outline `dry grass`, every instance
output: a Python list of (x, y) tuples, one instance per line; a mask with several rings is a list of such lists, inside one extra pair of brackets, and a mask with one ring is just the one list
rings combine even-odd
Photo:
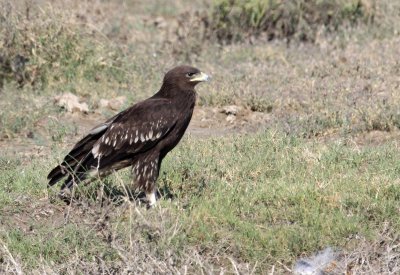
[[(4, 153), (0, 158), (0, 273), (70, 274), (76, 272), (97, 274), (140, 273), (212, 274), (221, 272), (239, 274), (263, 273), (280, 274), (289, 272), (297, 259), (311, 255), (327, 246), (332, 246), (339, 250), (339, 257), (331, 268), (354, 274), (396, 273), (399, 269), (399, 231), (398, 136), (400, 122), (398, 89), (400, 24), (397, 0), (379, 1), (374, 8), (374, 24), (339, 28), (333, 33), (317, 31), (312, 43), (254, 40), (248, 42), (222, 46), (204, 34), (209, 14), (205, 11), (213, 2), (197, 1), (195, 9), (185, 1), (173, 1), (171, 6), (161, 6), (158, 1), (137, 2), (121, 1), (52, 1), (8, 2), (0, 3), (0, 23), (7, 27), (0, 29), (1, 82), (0, 101), (0, 147)], [(122, 196), (129, 175), (122, 173), (82, 190), (78, 203), (69, 208), (55, 199), (55, 190), (46, 190), (45, 174), (84, 130), (113, 113), (98, 108), (99, 99), (125, 95), (130, 103), (150, 95), (159, 87), (163, 73), (175, 64), (189, 62), (214, 76), (211, 85), (199, 87), (199, 110), (233, 104), (243, 107), (229, 133), (242, 127), (268, 129), (267, 133), (203, 140), (191, 135), (166, 161), (159, 181), (161, 192), (165, 197), (158, 208), (149, 211)], [(71, 115), (53, 105), (54, 95), (71, 91), (89, 103), (89, 115)], [(198, 128), (208, 136), (213, 129)], [(22, 154), (23, 148), (28, 148), (29, 155)], [(259, 115), (264, 120), (254, 122)]]
[(246, 1), (237, 1), (219, 0), (214, 2), (214, 9), (212, 18), (212, 22), (214, 30), (218, 39), (229, 42), (247, 39), (254, 36), (258, 37), (262, 36), (269, 40), (280, 38), (284, 38), (290, 40), (294, 38), (303, 41), (314, 41), (318, 32), (322, 30), (332, 32), (337, 32), (340, 27), (351, 25), (355, 25), (360, 22), (368, 23), (372, 23), (376, 12), (375, 1), (365, 0), (360, 0), (306, 1), (302, 0), (290, 1), (264, 1), (260, 0)]

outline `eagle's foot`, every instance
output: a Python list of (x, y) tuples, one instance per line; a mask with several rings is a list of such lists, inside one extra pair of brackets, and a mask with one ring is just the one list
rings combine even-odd
[(150, 192), (148, 193), (146, 192), (147, 206), (149, 208), (154, 208), (156, 205), (156, 191), (152, 191), (154, 192)]

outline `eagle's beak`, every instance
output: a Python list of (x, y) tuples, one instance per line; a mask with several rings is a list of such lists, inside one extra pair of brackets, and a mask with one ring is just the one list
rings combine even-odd
[(208, 75), (202, 72), (201, 72), (197, 74), (194, 78), (190, 79), (191, 82), (205, 82), (210, 81), (211, 77)]

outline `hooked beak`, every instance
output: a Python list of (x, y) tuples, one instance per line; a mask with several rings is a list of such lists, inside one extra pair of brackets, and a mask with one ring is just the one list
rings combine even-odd
[(191, 79), (189, 80), (192, 82), (206, 82), (211, 80), (211, 77), (208, 75), (202, 72), (200, 72), (200, 73), (196, 75)]

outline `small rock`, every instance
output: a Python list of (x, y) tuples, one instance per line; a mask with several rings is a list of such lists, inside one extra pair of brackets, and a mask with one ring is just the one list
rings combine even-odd
[(75, 95), (71, 93), (65, 93), (63, 94), (55, 97), (55, 103), (59, 106), (66, 109), (67, 111), (72, 113), (77, 112), (81, 112), (86, 113), (89, 111), (88, 106), (86, 103), (81, 103), (79, 102), (79, 98)]
[(99, 106), (102, 108), (108, 108), (109, 100), (104, 99), (100, 99)]
[(240, 111), (240, 107), (239, 107), (235, 105), (230, 105), (228, 106), (224, 106), (220, 111), (220, 112), (225, 114), (229, 116), (229, 115), (233, 115), (235, 116)]
[(125, 102), (126, 101), (126, 97), (125, 96), (121, 96), (110, 100), (109, 103), (109, 107), (113, 110), (119, 110)]
[(166, 27), (167, 26), (167, 22), (166, 21), (163, 17), (159, 16), (160, 17), (155, 18), (154, 23), (154, 25), (158, 28), (162, 29)]
[(123, 105), (126, 101), (126, 97), (125, 96), (121, 96), (116, 98), (108, 100), (106, 99), (101, 99), (99, 103), (99, 106), (103, 108), (109, 108), (112, 110), (119, 110)]
[(236, 120), (236, 116), (232, 114), (230, 114), (226, 117), (226, 121), (230, 123), (232, 123)]

